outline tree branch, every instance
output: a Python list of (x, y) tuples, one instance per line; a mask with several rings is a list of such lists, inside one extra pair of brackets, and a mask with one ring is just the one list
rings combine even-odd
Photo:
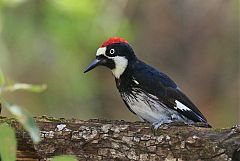
[(240, 160), (240, 126), (236, 126), (232, 128), (224, 129), (211, 129), (202, 127), (188, 126), (180, 123), (161, 126), (158, 130), (153, 132), (149, 124), (140, 122), (131, 123), (131, 122), (120, 121), (92, 120), (85, 121), (74, 119), (70, 120), (40, 117), (35, 119), (41, 131), (42, 142), (34, 146), (29, 136), (17, 122), (13, 119), (5, 118), (0, 118), (0, 122), (7, 122), (16, 129), (16, 133), (18, 142), (18, 151), (17, 156), (19, 160), (27, 160), (31, 159), (40, 160), (44, 160), (52, 158), (53, 156), (66, 154), (70, 155), (74, 155), (80, 160), (164, 160), (172, 160), (176, 159), (189, 160)]

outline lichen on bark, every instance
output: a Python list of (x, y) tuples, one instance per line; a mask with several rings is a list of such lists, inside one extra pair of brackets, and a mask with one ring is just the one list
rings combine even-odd
[(147, 160), (221, 160), (237, 160), (240, 154), (240, 126), (224, 129), (215, 129), (205, 128), (198, 124), (189, 126), (179, 123), (161, 126), (158, 130), (153, 130), (149, 124), (141, 122), (134, 122), (99, 120), (99, 119), (84, 121), (76, 119), (69, 120), (62, 118), (50, 118), (45, 116), (36, 118), (35, 119), (41, 131), (41, 136), (42, 140), (38, 145), (33, 145), (31, 139), (21, 126), (14, 119), (4, 118), (0, 118), (0, 122), (7, 122), (13, 126), (16, 130), (18, 142), (18, 158), (20, 159), (24, 158), (42, 160), (49, 159), (57, 155), (75, 155), (80, 160), (138, 160), (142, 161)]

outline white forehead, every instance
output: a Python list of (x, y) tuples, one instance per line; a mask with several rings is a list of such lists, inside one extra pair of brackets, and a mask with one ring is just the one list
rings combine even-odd
[(98, 49), (96, 53), (96, 56), (103, 55), (107, 54), (106, 53), (106, 47), (102, 47)]

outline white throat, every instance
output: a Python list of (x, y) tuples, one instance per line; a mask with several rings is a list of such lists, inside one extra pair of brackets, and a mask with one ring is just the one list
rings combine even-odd
[(112, 58), (115, 63), (115, 68), (111, 70), (114, 76), (118, 79), (120, 78), (120, 77), (123, 73), (127, 67), (128, 64), (128, 60), (124, 57), (120, 56), (116, 56)]

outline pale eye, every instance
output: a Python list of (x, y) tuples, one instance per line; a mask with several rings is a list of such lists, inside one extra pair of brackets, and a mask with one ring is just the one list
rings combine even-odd
[(115, 52), (115, 50), (114, 49), (110, 49), (110, 54), (114, 54)]

